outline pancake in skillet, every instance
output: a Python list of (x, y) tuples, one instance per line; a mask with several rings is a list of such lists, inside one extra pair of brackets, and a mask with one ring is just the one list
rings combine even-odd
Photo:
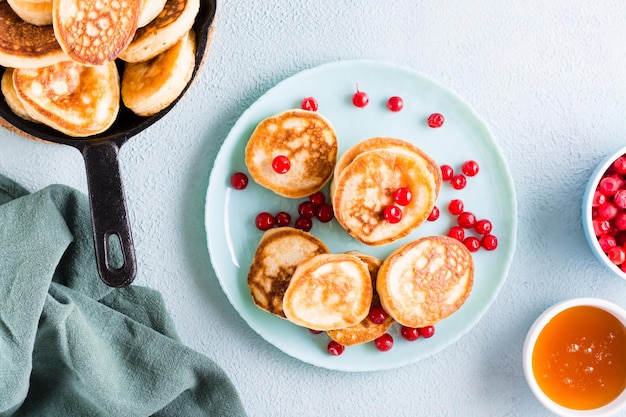
[[(344, 346), (352, 346), (368, 342), (374, 340), (387, 332), (394, 322), (393, 318), (389, 316), (380, 324), (376, 324), (371, 321), (368, 314), (360, 323), (341, 329), (327, 331), (327, 334), (334, 340)], [(380, 300), (375, 287), (378, 271), (383, 261), (375, 257), (357, 252), (347, 252), (356, 256), (368, 265), (373, 287), (373, 295), (370, 309), (381, 306)]]
[(194, 30), (190, 30), (177, 44), (159, 55), (147, 61), (136, 63), (126, 63), (121, 82), (121, 96), (124, 104), (136, 114), (142, 116), (148, 116), (156, 113), (165, 108), (179, 97), (191, 78), (195, 64), (195, 55), (196, 47)]
[(147, 25), (137, 30), (132, 41), (124, 51), (120, 54), (120, 58), (128, 62), (141, 62), (152, 58), (168, 49), (181, 39), (192, 27), (199, 10), (200, 0), (167, 0), (161, 12)]
[(474, 266), (472, 256), (464, 244), (455, 239), (445, 236), (428, 236), (409, 243), (398, 248), (384, 261), (378, 272), (377, 289), (382, 305), (387, 313), (402, 325), (417, 328), (435, 324), (455, 312), (465, 303), (473, 287), (474, 275)]
[(117, 115), (120, 106), (119, 79), (116, 65), (113, 61), (100, 66), (85, 66), (72, 61), (66, 61), (58, 64), (38, 69), (14, 69), (13, 74), (13, 83), (16, 93), (29, 115), (38, 121), (70, 136), (79, 137), (94, 135), (102, 132), (112, 125)]
[(368, 266), (356, 256), (349, 254), (322, 254), (305, 261), (298, 265), (285, 292), (283, 300), (283, 310), (288, 320), (297, 325), (321, 331), (325, 331), (343, 328), (354, 325), (362, 321), (368, 314), (372, 299), (373, 290)]
[(283, 309), (283, 297), (295, 270), (299, 264), (319, 254), (325, 254), (329, 252), (327, 245), (311, 234), (298, 229), (287, 227), (272, 229), (265, 232), (255, 252), (248, 276), (248, 284), (253, 300), (258, 307), (279, 317), (286, 318)]
[(1, 79), (0, 86), (1, 90), (6, 102), (9, 107), (15, 114), (24, 119), (30, 121), (35, 121), (27, 112), (22, 103), (18, 97), (15, 91), (13, 84), (13, 68), (7, 68), (3, 74)]
[(43, 25), (52, 25), (52, 0), (7, 0), (12, 9), (26, 22), (31, 24), (40, 26)]
[(136, 30), (143, 0), (53, 0), (53, 24), (55, 35), (61, 46), (68, 56), (77, 62), (87, 65), (101, 65), (116, 58), (125, 49), (132, 39)]
[(144, 27), (157, 17), (161, 12), (165, 6), (166, 0), (142, 0), (142, 4), (141, 11), (138, 22), (138, 27)]
[[(257, 183), (283, 197), (292, 198), (306, 197), (323, 188), (330, 178), (336, 161), (338, 145), (334, 130), (329, 121), (316, 112), (296, 109), (287, 111), (265, 119), (259, 123), (248, 141), (245, 151), (245, 162), (251, 176)], [(286, 173), (277, 173), (273, 168), (273, 160), (278, 156), (285, 156), (291, 165)]]
[[(412, 152), (396, 148), (385, 148), (365, 151), (357, 155), (334, 179), (334, 184), (331, 188), (331, 197), (336, 219), (347, 232), (358, 240), (368, 245), (382, 245), (390, 243), (407, 235), (427, 219), (434, 206), (437, 196), (437, 178), (430, 171), (422, 158)], [(408, 188), (412, 194), (412, 198), (408, 204), (401, 206), (402, 217), (399, 222), (393, 223), (384, 219), (384, 209), (395, 204), (393, 194), (400, 188)]]
[(36, 68), (54, 64), (69, 59), (57, 41), (52, 26), (37, 26), (26, 22), (15, 13), (8, 2), (2, 1), (0, 5), (0, 66), (15, 68)]

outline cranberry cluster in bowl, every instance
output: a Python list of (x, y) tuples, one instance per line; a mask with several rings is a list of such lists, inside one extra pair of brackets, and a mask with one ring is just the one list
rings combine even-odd
[(583, 197), (582, 214), (583, 229), (588, 242), (592, 250), (598, 259), (613, 272), (622, 278), (626, 279), (626, 148), (625, 146), (607, 157), (600, 163), (592, 175), (588, 183)]

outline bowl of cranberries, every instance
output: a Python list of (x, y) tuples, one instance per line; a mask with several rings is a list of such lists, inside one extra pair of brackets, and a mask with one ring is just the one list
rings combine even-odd
[(596, 169), (587, 185), (583, 199), (582, 214), (583, 228), (588, 242), (597, 258), (612, 271), (622, 278), (626, 279), (626, 148), (625, 146), (603, 160)]

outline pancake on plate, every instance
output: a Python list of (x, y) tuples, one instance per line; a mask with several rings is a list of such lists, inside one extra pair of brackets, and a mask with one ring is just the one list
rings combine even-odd
[(266, 231), (256, 249), (248, 274), (248, 284), (253, 300), (258, 307), (279, 317), (286, 318), (283, 309), (283, 298), (296, 267), (303, 262), (317, 255), (329, 253), (327, 246), (315, 236), (301, 230), (289, 227), (281, 227)]
[(116, 64), (112, 61), (100, 66), (85, 66), (73, 61), (67, 61), (37, 69), (13, 69), (13, 84), (17, 95), (29, 115), (38, 121), (70, 136), (79, 137), (94, 135), (103, 132), (112, 125), (119, 111), (120, 103), (119, 77)]
[(298, 265), (285, 292), (283, 302), (283, 309), (287, 319), (297, 325), (317, 330), (324, 331), (339, 329), (354, 325), (360, 322), (367, 316), (372, 300), (373, 290), (368, 266), (356, 256), (351, 254), (322, 254), (305, 261)]
[(394, 251), (383, 263), (378, 271), (377, 288), (381, 303), (386, 312), (402, 325), (415, 328), (433, 325), (455, 312), (465, 303), (472, 289), (474, 280), (474, 266), (471, 254), (465, 245), (457, 240), (446, 236), (428, 236), (403, 245)]
[[(338, 146), (335, 132), (329, 121), (317, 112), (295, 109), (286, 111), (262, 120), (256, 127), (248, 141), (245, 150), (245, 162), (251, 176), (257, 183), (281, 196), (289, 198), (299, 198), (308, 196), (322, 189), (331, 177), (336, 162)], [(273, 166), (274, 159), (281, 156), (286, 158), (290, 166), (287, 172), (277, 172)]]
[(190, 30), (179, 42), (166, 51), (147, 61), (136, 63), (126, 63), (121, 82), (121, 95), (124, 105), (138, 115), (143, 116), (149, 116), (159, 112), (178, 98), (190, 80), (195, 66), (195, 55), (196, 47), (194, 30)]

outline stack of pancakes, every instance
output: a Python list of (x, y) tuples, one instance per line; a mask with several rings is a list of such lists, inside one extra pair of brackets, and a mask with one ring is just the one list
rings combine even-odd
[[(165, 108), (179, 96), (191, 78), (195, 63), (196, 40), (192, 28), (200, 6), (199, 0), (129, 0), (122, 2), (111, 0), (0, 0), (0, 65), (6, 68), (2, 77), (1, 90), (7, 103), (15, 114), (27, 120), (43, 123), (69, 136), (86, 137), (106, 131), (116, 119), (121, 105), (120, 98), (125, 106), (139, 116), (149, 116)], [(118, 59), (123, 63), (121, 77), (116, 63)]]

